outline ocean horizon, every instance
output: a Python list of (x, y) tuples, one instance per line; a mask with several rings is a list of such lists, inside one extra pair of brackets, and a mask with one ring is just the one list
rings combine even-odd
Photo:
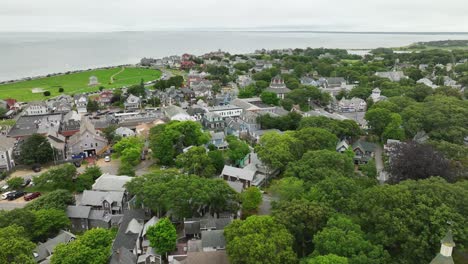
[(416, 42), (440, 40), (468, 39), (468, 32), (364, 32), (296, 30), (211, 30), (185, 31), (180, 30), (140, 31), (86, 32), (0, 32), (0, 81), (5, 81), (69, 71), (136, 63), (143, 57), (150, 57), (157, 58), (172, 55), (187, 53), (198, 55), (220, 49), (234, 54), (251, 53), (259, 49), (308, 48), (338, 48), (352, 50), (366, 50), (381, 47), (395, 47), (406, 46)]

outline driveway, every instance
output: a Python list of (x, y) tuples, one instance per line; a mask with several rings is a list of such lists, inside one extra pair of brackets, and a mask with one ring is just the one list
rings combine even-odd
[(18, 208), (22, 208), (29, 202), (24, 201), (23, 197), (21, 197), (17, 199), (12, 201), (4, 200), (0, 200), (0, 211), (3, 210), (12, 210)]
[(271, 205), (272, 201), (278, 200), (276, 198), (271, 196), (268, 194), (263, 194), (262, 197), (262, 203), (261, 203), (258, 211), (258, 215), (270, 215), (272, 206)]
[[(119, 166), (120, 166), (120, 160), (118, 159), (111, 159), (111, 161), (107, 162), (104, 161), (104, 159), (100, 159), (96, 161), (96, 166), (100, 167), (102, 173), (107, 173), (113, 175), (117, 175)], [(86, 165), (78, 168), (77, 170), (79, 173), (83, 173), (88, 165)]]
[(388, 180), (388, 176), (387, 172), (384, 171), (384, 166), (383, 159), (382, 154), (383, 156), (383, 149), (381, 145), (379, 144), (378, 143), (375, 152), (375, 162), (378, 176), (377, 176), (379, 181), (382, 185), (384, 183)]

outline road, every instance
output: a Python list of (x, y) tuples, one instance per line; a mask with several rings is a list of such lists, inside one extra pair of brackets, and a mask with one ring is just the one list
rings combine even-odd
[(378, 179), (381, 184), (385, 183), (388, 179), (388, 175), (387, 172), (384, 171), (384, 166), (383, 159), (382, 154), (383, 156), (383, 149), (381, 145), (379, 144), (378, 143), (375, 152), (375, 162), (377, 171)]
[[(1, 202), (0, 200), (0, 211), (3, 210), (8, 210), (6, 211), (12, 210), (18, 208), (22, 208), (28, 203), (19, 201), (20, 202), (13, 201), (9, 202), (11, 201), (2, 200)], [(21, 196), (18, 200), (23, 199)]]

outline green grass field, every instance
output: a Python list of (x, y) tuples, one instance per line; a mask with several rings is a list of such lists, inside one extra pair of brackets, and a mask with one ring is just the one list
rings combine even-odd
[[(101, 85), (107, 88), (115, 88), (137, 84), (139, 84), (142, 78), (146, 82), (157, 79), (161, 76), (161, 72), (156, 70), (141, 68), (113, 68), (109, 69), (100, 69), (64, 75), (48, 77), (27, 81), (0, 85), (0, 99), (13, 98), (19, 101), (25, 101), (42, 100), (59, 95), (58, 89), (62, 87), (65, 93), (70, 95), (85, 92), (97, 91)], [(42, 93), (32, 94), (32, 88), (40, 88), (51, 92), (51, 96), (45, 97)], [(96, 76), (100, 84), (96, 86), (88, 86), (90, 76)], [(113, 82), (110, 81), (113, 75)]]

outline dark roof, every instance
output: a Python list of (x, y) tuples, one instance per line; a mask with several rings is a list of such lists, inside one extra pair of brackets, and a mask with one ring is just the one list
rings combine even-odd
[(71, 218), (88, 218), (89, 215), (91, 210), (91, 206), (68, 206), (66, 212), (68, 217)]
[(136, 241), (139, 235), (132, 232), (126, 232), (130, 222), (135, 219), (143, 224), (145, 217), (145, 211), (138, 209), (136, 210), (129, 210), (125, 211), (116, 237), (113, 244), (112, 248), (114, 252), (122, 247), (127, 249), (132, 250), (135, 246)]
[(130, 264), (137, 263), (137, 257), (129, 250), (123, 247), (113, 252), (111, 258), (109, 262), (111, 264)]
[(184, 221), (184, 231), (186, 235), (190, 235), (199, 234), (200, 232), (200, 223), (199, 219), (187, 219), (185, 220)]
[(431, 264), (454, 264), (454, 262), (452, 256), (445, 256), (439, 253), (430, 263)]
[(373, 143), (361, 140), (359, 140), (355, 142), (352, 147), (354, 151), (355, 148), (359, 148), (365, 151), (370, 152), (374, 152), (376, 147), (377, 146)]
[(226, 244), (226, 242), (224, 236), (224, 230), (212, 230), (210, 231), (202, 231), (202, 247), (205, 248), (225, 248)]

